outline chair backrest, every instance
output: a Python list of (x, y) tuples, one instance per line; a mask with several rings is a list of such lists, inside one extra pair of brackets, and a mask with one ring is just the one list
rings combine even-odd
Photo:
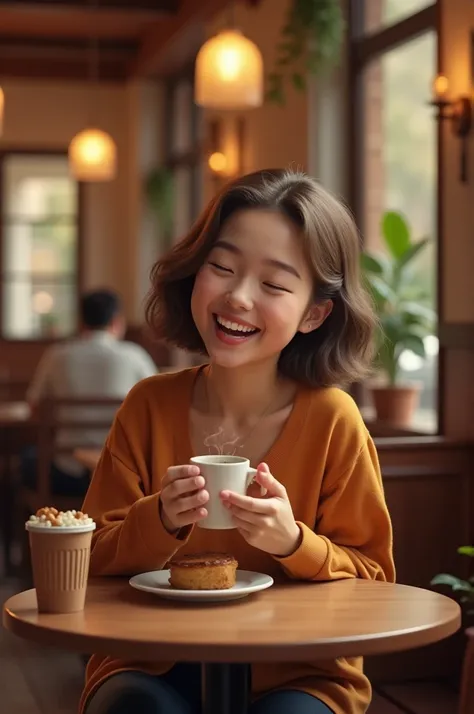
[[(66, 456), (71, 457), (77, 448), (86, 448), (102, 446), (113, 421), (116, 412), (122, 403), (121, 399), (89, 397), (58, 399), (49, 398), (42, 401), (38, 407), (37, 445), (38, 451), (37, 494), (39, 502), (46, 504), (51, 503), (50, 472), (53, 460), (60, 456)], [(92, 445), (90, 440), (92, 434), (95, 438)]]
[(474, 714), (474, 628), (470, 628), (465, 631), (468, 639), (464, 659), (461, 686), (461, 690), (459, 714)]
[(0, 382), (0, 402), (9, 402), (24, 401), (26, 398), (26, 394), (29, 384), (27, 381), (11, 380), (2, 380)]

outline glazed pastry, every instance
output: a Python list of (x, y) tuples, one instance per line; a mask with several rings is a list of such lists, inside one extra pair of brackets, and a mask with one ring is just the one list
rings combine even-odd
[(238, 562), (233, 556), (225, 553), (197, 553), (184, 555), (171, 560), (169, 564), (170, 572), (169, 584), (174, 588), (188, 590), (214, 590), (229, 589), (235, 585)]

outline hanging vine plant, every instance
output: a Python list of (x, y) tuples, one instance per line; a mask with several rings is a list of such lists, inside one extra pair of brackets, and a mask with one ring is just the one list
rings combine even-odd
[(168, 169), (164, 167), (157, 167), (149, 173), (145, 183), (145, 190), (149, 207), (155, 212), (161, 224), (162, 229), (167, 239), (171, 230), (173, 217), (172, 218), (173, 206), (173, 183), (172, 172)]
[(272, 102), (283, 104), (285, 99), (285, 89), (289, 80), (297, 90), (304, 90), (306, 86), (306, 78), (308, 74), (320, 74), (336, 64), (339, 59), (342, 46), (345, 24), (340, 0), (291, 0), (288, 8), (286, 20), (281, 32), (281, 38), (277, 48), (277, 56), (273, 70), (268, 76), (267, 99)]

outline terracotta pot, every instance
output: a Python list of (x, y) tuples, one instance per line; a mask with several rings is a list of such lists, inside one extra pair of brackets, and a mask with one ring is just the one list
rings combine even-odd
[(420, 388), (416, 383), (412, 385), (386, 387), (373, 387), (371, 389), (377, 420), (397, 427), (408, 428), (411, 426), (414, 412), (419, 402)]

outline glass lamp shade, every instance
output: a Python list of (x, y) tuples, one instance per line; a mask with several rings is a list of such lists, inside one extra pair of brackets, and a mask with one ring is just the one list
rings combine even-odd
[(71, 173), (77, 181), (109, 181), (115, 177), (117, 165), (117, 151), (115, 143), (110, 135), (98, 129), (90, 128), (79, 132), (72, 140), (69, 146), (69, 165)]
[(202, 107), (216, 110), (229, 109), (237, 110), (257, 107), (263, 105), (264, 85), (264, 76), (262, 55), (258, 47), (240, 32), (235, 30), (226, 30), (209, 39), (200, 49), (196, 59), (195, 72), (195, 103)]

